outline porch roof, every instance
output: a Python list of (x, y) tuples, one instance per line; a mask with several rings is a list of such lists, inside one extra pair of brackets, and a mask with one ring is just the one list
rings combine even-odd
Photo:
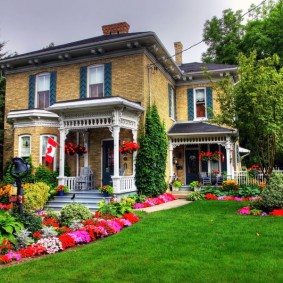
[(129, 109), (134, 110), (139, 112), (143, 112), (144, 108), (141, 106), (139, 102), (136, 102), (132, 101), (116, 96), (112, 96), (110, 97), (90, 98), (70, 100), (61, 102), (57, 102), (51, 106), (47, 108), (48, 111), (55, 112), (76, 112), (79, 110), (89, 110), (94, 108), (104, 109), (116, 107), (120, 106), (125, 107)]
[(176, 122), (168, 131), (168, 135), (171, 136), (177, 136), (181, 135), (184, 136), (188, 135), (192, 135), (219, 134), (235, 134), (236, 130), (235, 129), (227, 128), (215, 125), (205, 122)]

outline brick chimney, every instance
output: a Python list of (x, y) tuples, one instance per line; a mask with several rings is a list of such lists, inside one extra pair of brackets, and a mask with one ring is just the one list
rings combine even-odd
[(174, 42), (175, 52), (175, 61), (177, 65), (181, 65), (182, 63), (182, 58), (183, 44), (180, 42)]
[(116, 23), (108, 25), (103, 25), (102, 27), (103, 35), (119, 34), (122, 33), (128, 33), (129, 31), (130, 26), (129, 25), (127, 22), (119, 22), (121, 23)]

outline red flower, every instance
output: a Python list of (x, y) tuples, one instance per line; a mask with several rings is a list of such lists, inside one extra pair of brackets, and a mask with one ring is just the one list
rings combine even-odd
[(119, 152), (124, 153), (133, 153), (133, 151), (137, 151), (139, 149), (139, 145), (135, 142), (127, 142), (123, 141), (120, 146), (119, 151)]
[(61, 242), (62, 242), (62, 246), (63, 250), (69, 247), (72, 247), (76, 245), (74, 244), (76, 244), (74, 239), (69, 235), (66, 233), (63, 234), (59, 236), (58, 237)]
[(140, 221), (140, 220), (135, 214), (131, 213), (126, 213), (128, 214), (123, 215), (123, 218), (127, 220), (128, 220), (133, 224)]
[(214, 195), (210, 193), (209, 193), (205, 195), (205, 198), (208, 200), (217, 200), (218, 199), (217, 196)]
[(270, 215), (277, 216), (283, 216), (283, 209), (274, 209), (273, 211), (269, 213)]

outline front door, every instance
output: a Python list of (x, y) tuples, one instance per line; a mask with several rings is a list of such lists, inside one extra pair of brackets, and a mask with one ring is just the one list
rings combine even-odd
[(199, 158), (198, 160), (199, 151), (197, 150), (193, 150), (186, 150), (186, 183), (189, 184), (193, 181), (197, 181), (199, 178)]
[(111, 177), (114, 173), (114, 144), (113, 140), (109, 140), (111, 141), (103, 141), (103, 147), (102, 145), (103, 150), (102, 165), (102, 179), (103, 185), (112, 185), (112, 181)]

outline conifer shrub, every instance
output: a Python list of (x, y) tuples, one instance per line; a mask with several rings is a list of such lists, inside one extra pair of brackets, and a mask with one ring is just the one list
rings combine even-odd
[(262, 199), (253, 203), (253, 207), (260, 209), (266, 212), (274, 211), (272, 210), (274, 209), (282, 209), (283, 207), (283, 174), (277, 173), (273, 174), (272, 174), (267, 185), (266, 186), (263, 190), (261, 195)]

